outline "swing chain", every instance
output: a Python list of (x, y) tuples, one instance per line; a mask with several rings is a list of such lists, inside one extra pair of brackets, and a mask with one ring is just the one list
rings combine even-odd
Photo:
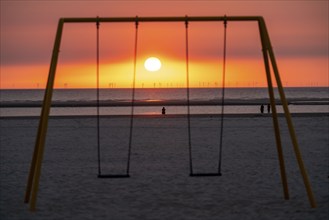
[(98, 167), (98, 174), (100, 177), (101, 173), (101, 164), (100, 145), (100, 113), (99, 109), (100, 105), (99, 100), (99, 27), (100, 25), (99, 18), (97, 15), (96, 28), (97, 28), (96, 33), (97, 37), (96, 35), (96, 99), (97, 121), (97, 149)]
[(224, 115), (225, 97), (225, 84), (226, 66), (226, 44), (227, 19), (225, 14), (224, 17), (224, 30), (223, 55), (223, 61), (222, 80), (222, 91), (221, 110), (221, 114), (220, 133), (219, 154), (219, 158), (218, 171), (219, 175), (221, 175), (222, 153), (223, 143), (223, 138), (224, 120)]
[(193, 171), (192, 152), (191, 133), (190, 111), (190, 100), (189, 81), (189, 52), (188, 47), (189, 49), (188, 40), (188, 17), (186, 14), (185, 19), (185, 32), (186, 54), (186, 86), (187, 104), (187, 110), (188, 136), (189, 157), (189, 161), (190, 175), (191, 176), (193, 175)]
[(135, 97), (135, 90), (136, 78), (137, 52), (138, 34), (138, 16), (136, 16), (135, 21), (135, 37), (134, 56), (134, 60), (133, 79), (132, 98), (131, 102), (131, 106), (130, 125), (129, 135), (128, 152), (128, 156), (127, 154), (128, 159), (127, 160), (126, 177), (129, 177), (130, 167), (131, 152), (132, 146), (133, 125), (134, 123), (134, 115)]

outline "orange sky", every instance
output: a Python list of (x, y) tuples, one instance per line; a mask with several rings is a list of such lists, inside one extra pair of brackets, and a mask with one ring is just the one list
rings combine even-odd
[[(220, 16), (224, 14), (231, 15), (260, 15), (265, 17), (283, 84), (287, 86), (329, 86), (328, 71), (328, 1), (265, 1), (266, 3), (258, 1), (98, 1), (77, 1), (46, 1), (1, 1), (1, 76), (0, 89), (15, 88), (44, 88), (47, 78), (52, 49), (58, 18), (63, 17), (100, 17), (165, 16)], [(186, 85), (185, 58), (185, 30), (184, 23), (140, 23), (139, 27), (138, 42), (136, 87), (181, 87)], [(61, 46), (55, 85), (58, 88), (95, 88), (96, 31), (95, 24), (65, 24)], [(229, 22), (227, 32), (227, 56), (226, 85), (233, 87), (266, 86), (266, 82), (257, 22)], [(133, 23), (102, 23), (100, 29), (100, 87), (128, 87), (132, 85), (134, 41), (135, 28)], [(221, 85), (223, 42), (223, 26), (221, 22), (200, 23), (190, 22), (189, 27), (190, 87), (212, 87)], [(162, 61), (162, 68), (157, 72), (147, 72), (142, 64), (148, 56), (156, 56)]]

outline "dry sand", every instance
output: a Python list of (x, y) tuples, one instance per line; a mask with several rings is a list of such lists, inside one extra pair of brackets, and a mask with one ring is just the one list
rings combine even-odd
[[(279, 118), (282, 131), (282, 138), (291, 200), (284, 200), (282, 190), (275, 142), (271, 118), (253, 115), (225, 117), (221, 177), (189, 177), (189, 167), (186, 117), (136, 117), (134, 126), (130, 178), (122, 179), (97, 179), (96, 119), (91, 117), (57, 117), (50, 120), (37, 205), (39, 211), (31, 213), (23, 202), (25, 189), (38, 123), (38, 118), (1, 118), (1, 164), (0, 219), (123, 219), (309, 219), (328, 219), (328, 203), (329, 199), (328, 184), (329, 180), (328, 161), (328, 114), (320, 115), (303, 115), (293, 119), (300, 147), (318, 206), (315, 210), (310, 207), (294, 154), (284, 118)], [(217, 166), (218, 149), (219, 119), (213, 116), (191, 117), (192, 132), (193, 162), (195, 171), (215, 171)], [(102, 165), (103, 173), (116, 172), (123, 172), (128, 142), (129, 118), (121, 117), (108, 117), (101, 120)]]

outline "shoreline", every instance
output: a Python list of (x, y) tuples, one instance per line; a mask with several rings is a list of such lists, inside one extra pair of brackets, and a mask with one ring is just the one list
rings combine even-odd
[[(135, 100), (133, 105), (136, 107), (146, 107), (169, 106), (187, 106), (187, 100)], [(54, 101), (50, 104), (52, 108), (69, 108), (76, 107), (80, 108), (89, 107), (97, 107), (95, 101)], [(0, 108), (40, 108), (44, 105), (42, 101), (21, 102), (13, 101), (5, 101), (0, 103)], [(252, 106), (264, 104), (268, 104), (270, 100), (264, 99), (257, 99), (253, 100), (225, 100), (225, 106)], [(329, 100), (325, 99), (287, 99), (288, 105), (329, 105)], [(131, 107), (133, 102), (129, 101), (119, 101), (101, 100), (98, 107)], [(190, 100), (189, 103), (190, 106), (221, 106), (220, 100)], [(280, 100), (276, 98), (275, 103), (277, 106), (281, 106), (282, 104)]]
[[(224, 114), (224, 118), (246, 118), (251, 117), (249, 118), (262, 117), (271, 117), (273, 113), (262, 113), (264, 114), (256, 113), (248, 113), (242, 114), (236, 113), (238, 114)], [(169, 114), (165, 115), (157, 114), (146, 114), (142, 115), (134, 115), (134, 118), (184, 118), (188, 116), (185, 114)], [(72, 118), (70, 119), (81, 118), (95, 118), (98, 116), (94, 115), (61, 115), (51, 116), (50, 114), (49, 119), (65, 119)], [(329, 113), (290, 113), (292, 117), (328, 117)], [(21, 119), (38, 119), (41, 117), (39, 116), (0, 116), (0, 120)], [(195, 118), (206, 118), (221, 117), (221, 114), (191, 114), (190, 117)], [(129, 118), (132, 116), (128, 115), (101, 115), (100, 118)], [(277, 113), (278, 117), (283, 117), (286, 115), (283, 113)]]

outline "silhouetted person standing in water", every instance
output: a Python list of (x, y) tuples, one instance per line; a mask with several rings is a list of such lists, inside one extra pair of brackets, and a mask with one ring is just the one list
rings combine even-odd
[(264, 112), (264, 105), (262, 104), (260, 108), (261, 113), (263, 114)]
[(271, 109), (270, 104), (267, 104), (267, 112), (270, 113), (271, 111)]
[(164, 106), (162, 109), (162, 115), (165, 115), (166, 114), (166, 110)]

